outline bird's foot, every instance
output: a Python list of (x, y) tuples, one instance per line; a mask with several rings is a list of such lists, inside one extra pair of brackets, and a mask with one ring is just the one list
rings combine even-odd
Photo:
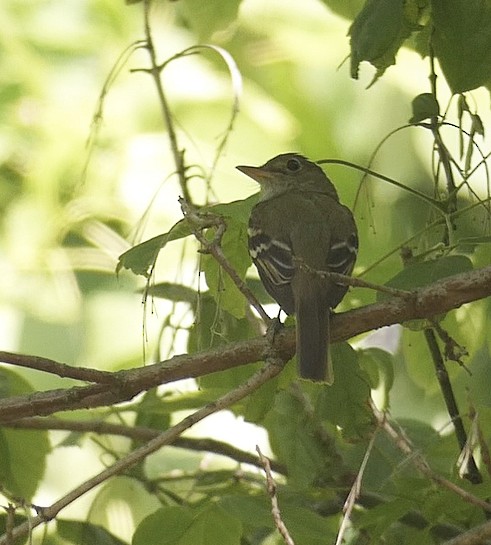
[(268, 326), (266, 333), (266, 338), (271, 346), (273, 345), (275, 340), (276, 335), (284, 328), (284, 324), (280, 321), (279, 317), (272, 318)]

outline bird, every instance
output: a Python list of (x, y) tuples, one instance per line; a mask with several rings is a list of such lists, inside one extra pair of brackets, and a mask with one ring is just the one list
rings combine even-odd
[(329, 344), (329, 327), (331, 310), (339, 304), (348, 289), (348, 285), (337, 282), (324, 273), (329, 272), (351, 275), (354, 267), (358, 250), (358, 233), (353, 215), (349, 208), (340, 203), (336, 188), (319, 166), (298, 153), (283, 153), (269, 160), (260, 167), (241, 165), (236, 168), (260, 184), (259, 200), (251, 211), (248, 227), (248, 246), (250, 255), (266, 290), (286, 314), (296, 316), (296, 351), (300, 377), (311, 381), (332, 383), (333, 375)]

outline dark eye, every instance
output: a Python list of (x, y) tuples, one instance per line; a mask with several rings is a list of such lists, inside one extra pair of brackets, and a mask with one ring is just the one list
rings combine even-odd
[(293, 159), (289, 159), (286, 164), (287, 169), (291, 172), (295, 172), (301, 169), (301, 164), (299, 160), (295, 158), (291, 158)]

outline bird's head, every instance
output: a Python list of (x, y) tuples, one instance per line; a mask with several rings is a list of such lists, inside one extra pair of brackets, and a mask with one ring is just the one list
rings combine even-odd
[(294, 153), (285, 153), (272, 158), (263, 165), (259, 167), (241, 165), (236, 168), (259, 183), (261, 187), (261, 200), (266, 200), (272, 198), (289, 191), (303, 191), (327, 193), (338, 201), (338, 196), (335, 187), (318, 165), (310, 161), (302, 155)]

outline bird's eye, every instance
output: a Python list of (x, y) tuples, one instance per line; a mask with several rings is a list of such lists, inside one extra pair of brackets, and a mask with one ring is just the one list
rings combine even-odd
[(301, 164), (299, 160), (295, 158), (291, 158), (293, 159), (289, 159), (286, 164), (287, 169), (291, 172), (295, 172), (301, 169)]

